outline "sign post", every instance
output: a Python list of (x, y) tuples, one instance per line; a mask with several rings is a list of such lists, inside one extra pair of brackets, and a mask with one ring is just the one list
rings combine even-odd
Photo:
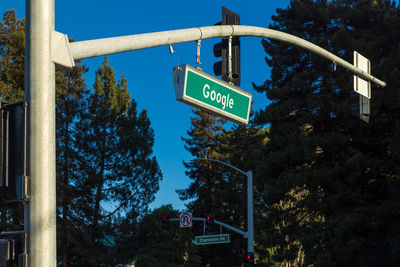
[(174, 76), (174, 86), (177, 100), (195, 107), (206, 110), (212, 113), (225, 118), (231, 121), (241, 124), (248, 124), (251, 105), (252, 95), (230, 84), (216, 78), (188, 65), (176, 66), (173, 70)]

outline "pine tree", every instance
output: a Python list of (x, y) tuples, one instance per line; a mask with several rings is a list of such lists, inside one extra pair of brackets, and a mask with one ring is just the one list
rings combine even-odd
[(373, 74), (388, 82), (385, 88), (373, 88), (371, 123), (367, 124), (352, 116), (350, 110), (352, 85), (352, 74), (341, 68), (332, 73), (329, 62), (300, 48), (278, 42), (264, 40), (263, 45), (268, 55), (266, 62), (271, 68), (271, 78), (255, 89), (266, 93), (272, 104), (259, 113), (259, 123), (271, 125), (268, 142), (261, 153), (257, 171), (260, 175), (257, 187), (264, 195), (264, 200), (268, 207), (261, 236), (265, 238), (260, 245), (268, 248), (276, 261), (298, 266), (314, 264), (318, 266), (395, 266), (399, 264), (399, 231), (394, 219), (399, 217), (398, 207), (399, 179), (398, 164), (399, 160), (398, 147), (399, 104), (398, 75), (399, 66), (398, 31), (400, 24), (400, 15), (398, 7), (390, 1), (323, 1), (300, 0), (292, 1), (289, 9), (279, 9), (273, 19), (272, 28), (292, 34), (308, 40), (351, 62), (354, 49), (371, 59)]
[(116, 81), (114, 72), (106, 58), (102, 66), (97, 70), (94, 90), (90, 95), (87, 109), (88, 111), (78, 124), (79, 168), (81, 172), (81, 178), (75, 185), (78, 197), (76, 214), (81, 218), (80, 232), (82, 235), (81, 240), (77, 240), (76, 249), (82, 264), (93, 266), (99, 263), (110, 263), (110, 256), (102, 253), (102, 245), (97, 241), (106, 235), (115, 234), (118, 228), (113, 222), (128, 212), (145, 210), (148, 205), (154, 198), (161, 175), (156, 159), (151, 155), (154, 141), (154, 134), (145, 110), (138, 113), (135, 101), (129, 97), (126, 80), (123, 76), (120, 81)]
[(85, 101), (87, 98), (87, 91), (84, 76), (88, 69), (83, 65), (78, 65), (70, 69), (66, 69), (65, 71), (56, 73), (56, 141), (57, 139), (56, 148), (57, 199), (58, 201), (57, 205), (58, 217), (57, 228), (59, 244), (58, 249), (62, 259), (62, 266), (68, 266), (68, 260), (75, 231), (76, 220), (73, 213), (76, 196), (76, 191), (74, 186), (81, 177), (78, 162), (78, 156), (79, 152), (77, 147), (76, 124), (85, 111)]
[(0, 22), (0, 93), (2, 102), (12, 103), (24, 100), (24, 69), (25, 51), (24, 53), (25, 45), (25, 19), (18, 19), (14, 9), (6, 11), (3, 17), (3, 22)]

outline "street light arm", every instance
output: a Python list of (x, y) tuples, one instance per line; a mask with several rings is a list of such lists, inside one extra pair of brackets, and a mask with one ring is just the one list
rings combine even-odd
[(214, 223), (219, 225), (225, 228), (237, 233), (241, 235), (245, 238), (248, 238), (248, 232), (245, 232), (239, 229), (224, 223), (216, 220), (214, 220)]
[(197, 161), (209, 161), (216, 162), (229, 167), (247, 176), (247, 173), (244, 171), (230, 164), (216, 159), (202, 158), (197, 158), (192, 160)]
[(218, 26), (213, 26), (192, 28), (141, 34), (83, 41), (69, 43), (72, 56), (74, 60), (106, 55), (161, 46), (192, 41), (219, 37), (240, 36), (249, 36), (265, 38), (286, 42), (298, 46), (315, 53), (348, 69), (358, 76), (368, 81), (373, 82), (378, 85), (383, 87), (387, 84), (328, 51), (308, 41), (287, 33), (271, 29), (259, 27), (239, 25), (222, 25)]

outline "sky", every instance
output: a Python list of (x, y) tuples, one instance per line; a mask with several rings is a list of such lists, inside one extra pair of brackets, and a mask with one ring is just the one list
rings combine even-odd
[[(221, 6), (225, 7), (240, 15), (241, 25), (268, 27), (277, 8), (286, 8), (289, 4), (290, 0), (232, 0), (228, 1), (210, 0), (195, 1), (191, 0), (182, 1), (172, 0), (168, 1), (96, 0), (55, 0), (55, 24), (56, 31), (66, 34), (77, 41), (154, 32), (206, 26), (212, 26), (221, 20)], [(180, 200), (175, 190), (188, 188), (191, 180), (186, 176), (183, 162), (193, 158), (184, 148), (184, 143), (181, 138), (187, 136), (187, 131), (191, 128), (190, 118), (193, 114), (191, 107), (176, 100), (172, 79), (172, 69), (177, 63), (176, 55), (170, 55), (168, 46), (164, 46), (117, 54), (109, 56), (109, 63), (119, 79), (123, 74), (127, 80), (130, 94), (137, 103), (139, 110), (146, 109), (155, 133), (154, 155), (157, 159), (163, 176), (155, 201), (149, 205), (153, 209), (168, 204), (179, 210), (185, 210), (185, 203)], [(265, 53), (261, 43), (261, 38), (251, 37), (241, 37), (241, 89), (251, 93), (255, 102), (253, 108), (258, 109), (265, 107), (269, 103), (265, 95), (254, 92), (252, 83), (259, 85), (269, 78), (269, 69), (265, 62)], [(204, 72), (214, 76), (213, 65), (218, 59), (213, 56), (213, 45), (220, 42), (220, 38), (206, 39), (201, 42), (201, 67)], [(196, 67), (196, 42), (189, 42), (172, 46), (178, 56), (179, 64), (186, 64)], [(25, 0), (0, 0), (0, 14), (14, 7), (19, 18), (25, 17)], [(86, 77), (88, 88), (93, 88), (96, 69), (104, 62), (104, 56), (81, 61), (90, 69)]]

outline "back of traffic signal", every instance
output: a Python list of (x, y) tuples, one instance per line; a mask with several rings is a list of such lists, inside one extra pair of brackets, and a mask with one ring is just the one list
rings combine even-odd
[[(220, 76), (225, 81), (233, 84), (240, 87), (240, 41), (239, 37), (223, 37), (220, 43), (215, 44), (213, 50), (214, 54), (217, 58), (221, 57), (221, 61), (216, 62), (213, 67), (215, 75)], [(224, 7), (222, 7), (222, 21), (214, 25), (240, 25), (240, 17), (239, 15)]]
[(26, 102), (23, 101), (15, 103), (9, 104), (0, 103), (0, 202), (3, 207), (14, 207), (29, 199), (29, 190), (27, 171), (27, 145), (28, 135), (27, 131), (28, 106)]
[(205, 217), (205, 235), (212, 235), (216, 233), (215, 230), (215, 225), (214, 221), (215, 219), (213, 215), (211, 214), (207, 214)]
[(249, 266), (254, 266), (254, 252), (248, 252), (246, 255), (245, 261), (246, 265), (246, 266), (251, 267)]
[(162, 216), (162, 231), (163, 233), (167, 233), (170, 232), (170, 221), (169, 214), (167, 213), (163, 213)]

